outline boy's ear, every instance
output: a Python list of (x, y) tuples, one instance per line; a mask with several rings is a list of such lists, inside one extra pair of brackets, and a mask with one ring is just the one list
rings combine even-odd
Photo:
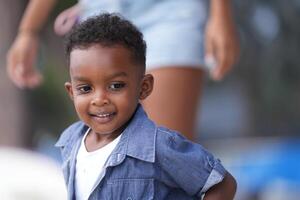
[(139, 99), (142, 100), (146, 99), (152, 92), (154, 83), (154, 79), (152, 75), (151, 74), (148, 74), (144, 75), (142, 82), (140, 94)]
[(67, 92), (69, 95), (72, 101), (74, 99), (72, 87), (72, 84), (69, 82), (67, 82), (63, 85), (65, 85), (65, 90), (66, 88)]

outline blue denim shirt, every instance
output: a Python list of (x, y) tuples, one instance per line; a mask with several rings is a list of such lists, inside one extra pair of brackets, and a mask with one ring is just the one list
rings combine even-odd
[[(148, 200), (153, 199), (162, 200), (176, 200), (201, 199), (201, 196), (212, 186), (220, 182), (225, 175), (226, 171), (221, 164), (219, 160), (215, 158), (200, 145), (191, 142), (178, 133), (162, 127), (157, 127), (147, 116), (140, 104), (131, 121), (127, 127), (123, 132), (119, 142), (111, 154), (106, 162), (103, 172), (99, 177), (96, 185), (90, 195), (88, 200), (118, 200), (122, 199), (141, 200)], [(61, 148), (63, 163), (63, 173), (67, 185), (68, 195), (68, 199), (75, 199), (75, 173), (76, 157), (82, 138), (88, 127), (82, 122), (77, 122), (66, 129), (62, 134), (56, 146)]]

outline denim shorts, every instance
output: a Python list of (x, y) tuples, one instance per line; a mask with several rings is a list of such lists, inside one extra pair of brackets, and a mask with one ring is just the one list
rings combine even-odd
[(82, 9), (81, 20), (84, 20), (89, 17), (95, 15), (105, 12), (115, 12), (119, 13), (132, 22), (142, 31), (145, 40), (147, 44), (147, 49), (146, 62), (147, 70), (164, 67), (173, 66), (200, 68), (204, 66), (204, 32), (208, 10), (208, 0), (80, 0), (80, 4)]

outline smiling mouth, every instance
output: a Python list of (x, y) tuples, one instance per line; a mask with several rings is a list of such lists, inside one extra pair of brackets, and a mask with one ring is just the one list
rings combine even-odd
[(109, 113), (104, 113), (90, 114), (91, 117), (99, 123), (106, 123), (112, 120), (112, 119), (116, 114), (116, 112), (113, 112)]

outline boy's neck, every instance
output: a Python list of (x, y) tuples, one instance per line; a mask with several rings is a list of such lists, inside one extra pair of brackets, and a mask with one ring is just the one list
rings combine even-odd
[(85, 139), (84, 143), (87, 151), (90, 152), (95, 151), (105, 146), (111, 142), (119, 136), (122, 132), (121, 132), (117, 134), (106, 134), (108, 135), (99, 134), (95, 132), (92, 130), (90, 130)]

